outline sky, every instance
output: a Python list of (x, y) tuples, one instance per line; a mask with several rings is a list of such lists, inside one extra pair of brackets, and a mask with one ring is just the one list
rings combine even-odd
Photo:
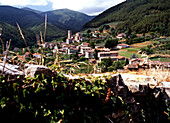
[(8, 5), (17, 7), (21, 8), (23, 7), (27, 7), (38, 10), (43, 11), (48, 11), (58, 9), (65, 9), (65, 8), (73, 10), (82, 12), (89, 15), (97, 15), (101, 13), (102, 12), (107, 9), (124, 1), (126, 0), (0, 0), (0, 4), (3, 5)]

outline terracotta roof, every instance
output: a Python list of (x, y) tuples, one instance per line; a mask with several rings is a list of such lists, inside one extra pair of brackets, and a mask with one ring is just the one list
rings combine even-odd
[(127, 44), (118, 44), (118, 46), (130, 46)]
[(108, 48), (97, 48), (97, 50), (102, 51), (110, 51), (110, 49)]
[(133, 68), (137, 69), (138, 68), (138, 64), (130, 64), (129, 63), (128, 68), (134, 69)]
[(121, 56), (117, 56), (118, 59), (122, 59), (126, 57)]
[(89, 45), (91, 43), (83, 43), (80, 45)]
[(92, 63), (93, 61), (93, 63), (97, 61), (94, 59), (89, 59), (89, 63), (90, 61)]
[(35, 53), (32, 55), (42, 55), (39, 53)]
[(94, 52), (94, 49), (86, 51), (87, 52)]
[(142, 37), (144, 35), (142, 34), (136, 34), (137, 37)]
[(18, 56), (18, 58), (25, 58), (25, 55), (20, 55), (22, 56)]
[(25, 55), (29, 55), (30, 53), (29, 52), (25, 52)]

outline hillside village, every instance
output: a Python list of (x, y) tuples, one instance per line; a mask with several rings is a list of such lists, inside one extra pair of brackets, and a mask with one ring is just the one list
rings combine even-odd
[[(130, 48), (133, 48), (133, 45), (129, 45), (125, 43), (120, 43), (116, 44), (116, 46), (111, 48), (107, 48), (103, 45), (94, 45), (94, 43), (89, 42), (85, 41), (87, 40), (87, 36), (83, 38), (83, 33), (78, 32), (74, 35), (73, 35), (71, 30), (68, 30), (68, 35), (65, 41), (60, 42), (54, 42), (50, 43), (46, 42), (38, 45), (42, 47), (47, 50), (45, 56), (47, 57), (54, 57), (53, 61), (55, 57), (57, 57), (61, 56), (61, 58), (58, 58), (58, 62), (63, 63), (75, 63), (75, 60), (82, 59), (84, 58), (85, 61), (87, 61), (92, 64), (97, 64), (98, 66), (98, 72), (101, 72), (101, 68), (99, 68), (99, 64), (105, 59), (110, 59), (114, 62), (120, 62), (124, 63), (120, 68), (119, 66), (120, 69), (131, 70), (139, 70), (140, 68), (145, 69), (153, 68), (158, 68), (162, 67), (170, 69), (170, 62), (166, 62), (154, 61), (150, 60), (149, 57), (146, 52), (139, 49), (138, 53), (142, 53), (140, 57), (134, 55), (133, 53), (131, 57), (121, 56), (119, 53), (119, 51)], [(102, 35), (107, 33), (107, 31), (104, 31), (105, 33), (100, 34), (99, 31), (90, 32), (91, 36), (88, 40), (98, 40), (103, 41), (110, 37), (107, 36), (109, 35)], [(18, 60), (23, 61), (24, 61), (29, 58), (31, 54), (27, 51), (24, 55), (18, 55)], [(125, 40), (126, 34), (124, 33), (119, 33), (113, 40), (115, 39), (120, 41), (118, 42), (120, 42)], [(36, 52), (32, 54), (34, 58), (40, 59), (42, 58), (42, 54), (40, 52)], [(16, 47), (12, 50), (17, 53), (20, 49)], [(141, 38), (142, 37), (143, 39), (143, 35), (137, 33), (137, 37)], [(65, 59), (62, 58), (64, 56), (69, 56), (69, 57)], [(146, 37), (150, 36), (149, 34), (145, 34), (147, 35)], [(110, 72), (114, 70), (117, 70), (113, 68)], [(73, 58), (73, 57), (77, 57), (78, 58)]]
[(4, 122), (31, 123), (29, 122), (46, 123), (108, 123), (153, 123), (166, 123), (170, 121), (170, 49), (169, 6), (169, 0), (127, 0), (119, 4), (108, 9), (97, 16), (89, 16), (83, 13), (65, 9), (42, 12), (27, 8), (19, 8), (0, 5), (0, 100), (0, 121)]
[[(141, 68), (146, 69), (154, 67), (154, 68), (161, 67), (170, 68), (170, 62), (151, 61), (146, 53), (147, 52), (138, 51), (142, 53), (141, 58), (137, 57), (131, 58), (123, 56), (122, 57), (119, 53), (119, 50), (128, 48), (132, 48), (134, 46), (123, 43), (117, 44), (117, 46), (113, 48), (107, 48), (103, 46), (99, 45), (91, 46), (89, 45), (91, 44), (86, 42), (86, 37), (83, 37), (81, 33), (79, 32), (74, 35), (73, 36), (71, 30), (68, 30), (68, 35), (65, 41), (64, 41), (60, 43), (56, 42), (50, 43), (47, 42), (40, 45), (45, 49), (51, 49), (51, 51), (53, 52), (49, 53), (47, 51), (46, 56), (49, 56), (53, 54), (60, 54), (60, 56), (65, 55), (73, 56), (77, 55), (76, 57), (80, 58), (79, 59), (83, 58), (89, 61), (89, 63), (95, 64), (97, 63), (98, 64), (102, 62), (102, 60), (106, 59), (110, 59), (114, 62), (119, 61), (124, 61), (128, 60), (129, 62), (123, 67), (121, 67), (121, 69), (138, 70)], [(94, 38), (98, 39), (101, 38), (100, 39), (104, 40), (105, 36), (101, 35), (99, 35), (98, 34), (100, 32), (96, 31), (95, 31), (91, 33), (92, 37), (91, 37), (94, 41)], [(116, 36), (116, 37), (119, 41), (122, 40), (124, 40), (126, 35), (125, 33), (121, 33)], [(39, 53), (34, 53), (33, 56), (40, 59), (41, 58), (41, 54)], [(26, 58), (29, 54), (29, 52), (27, 52), (26, 51), (25, 56)], [(71, 57), (68, 58), (64, 60), (66, 60), (65, 63), (67, 60), (69, 61)], [(143, 35), (137, 34), (138, 37), (140, 37)], [(23, 57), (24, 56), (19, 56), (19, 59)], [(63, 62), (61, 59), (59, 62)], [(72, 59), (73, 61), (71, 62), (74, 62), (74, 60)], [(97, 34), (98, 35), (98, 38), (97, 38)]]

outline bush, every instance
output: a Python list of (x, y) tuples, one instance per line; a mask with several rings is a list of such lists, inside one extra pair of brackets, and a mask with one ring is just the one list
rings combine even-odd
[(108, 48), (112, 48), (116, 47), (118, 43), (118, 39), (113, 39), (109, 38), (106, 40), (105, 47)]
[(0, 120), (7, 122), (15, 122), (13, 121), (22, 122), (42, 122), (40, 123), (49, 122), (57, 122), (61, 121), (66, 122), (105, 122), (109, 121), (104, 117), (109, 114), (110, 114), (113, 109), (124, 106), (124, 105), (120, 99), (112, 94), (106, 101), (108, 85), (99, 80), (97, 80), (92, 84), (82, 79), (78, 80), (68, 80), (61, 75), (60, 76), (56, 76), (50, 79), (44, 79), (40, 80), (38, 77), (34, 78), (24, 78), (23, 81), (19, 79), (15, 82), (11, 83), (7, 82), (7, 79), (1, 76), (0, 87), (1, 94), (0, 97), (0, 113), (1, 115)]
[[(83, 79), (70, 80), (66, 78), (60, 73), (50, 78), (44, 78), (44, 74), (41, 78), (37, 77), (33, 78), (17, 77), (17, 80), (13, 81), (8, 81), (8, 76), (0, 76), (0, 116), (1, 114), (0, 120), (7, 122), (17, 122), (22, 123), (29, 122), (27, 123), (34, 122), (40, 123), (61, 122), (71, 123), (78, 122), (87, 122), (92, 123), (96, 122), (100, 123), (113, 121), (114, 122), (119, 122), (121, 119), (130, 121), (131, 120), (138, 119), (142, 122), (149, 122), (153, 121), (162, 122), (168, 122), (169, 110), (169, 106), (167, 101), (163, 101), (158, 99), (164, 98), (161, 94), (156, 98), (153, 90), (149, 90), (149, 92), (147, 92), (147, 96), (138, 97), (134, 97), (135, 103), (133, 104), (125, 103), (123, 98), (119, 94), (118, 96), (116, 88), (114, 85), (116, 82), (121, 84), (121, 88), (123, 85), (120, 79), (115, 78), (110, 82), (106, 77), (106, 82), (96, 78), (91, 82), (86, 81)], [(141, 105), (138, 108), (136, 113), (133, 111), (134, 107), (132, 106), (137, 106), (137, 103)], [(119, 117), (114, 119), (115, 114), (119, 114), (120, 111), (125, 112)], [(128, 96), (132, 96), (132, 93), (128, 92)]]

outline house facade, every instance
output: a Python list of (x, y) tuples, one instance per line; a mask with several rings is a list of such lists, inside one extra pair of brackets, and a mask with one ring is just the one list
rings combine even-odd
[(94, 50), (89, 50), (85, 52), (85, 58), (94, 58)]

